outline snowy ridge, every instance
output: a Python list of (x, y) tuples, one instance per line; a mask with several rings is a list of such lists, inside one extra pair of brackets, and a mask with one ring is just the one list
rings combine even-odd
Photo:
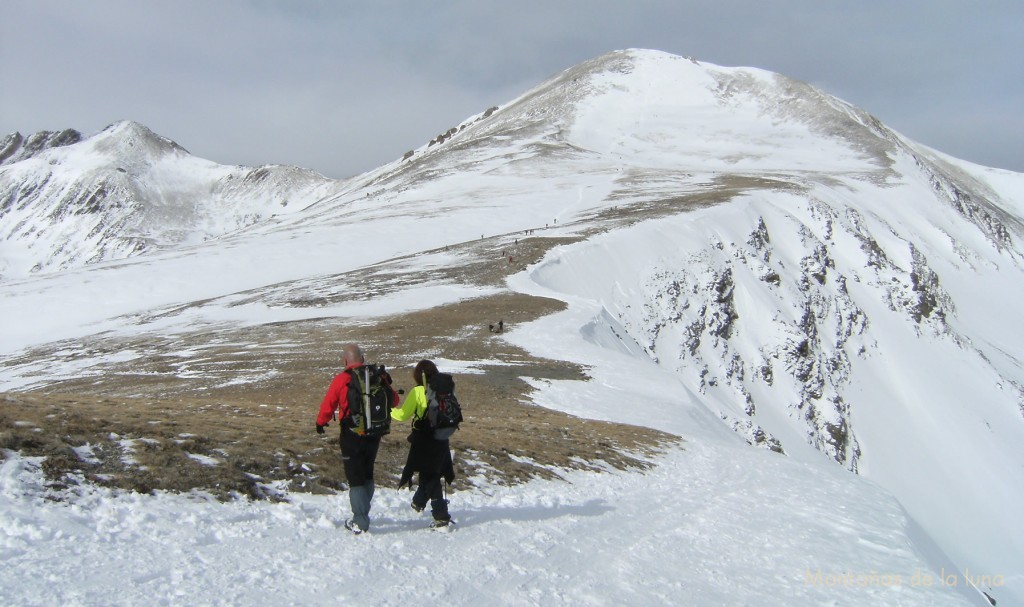
[[(488, 238), (501, 250), (525, 231), (572, 240), (508, 281), (511, 289), (567, 301), (566, 311), (514, 329), (505, 338), (536, 355), (586, 364), (591, 382), (536, 382), (535, 403), (588, 417), (648, 425), (679, 434), (685, 442), (647, 473), (566, 474), (571, 483), (531, 483), (519, 489), (490, 488), (454, 498), (466, 516), (458, 533), (442, 538), (465, 572), (465, 583), (419, 587), (432, 598), (468, 604), (490, 595), (502, 604), (643, 602), (697, 604), (987, 604), (963, 573), (986, 575), (975, 584), (1004, 604), (1024, 600), (1024, 551), (1016, 513), (1024, 495), (1024, 327), (1014, 313), (1024, 292), (1024, 176), (971, 165), (908, 141), (857, 108), (783, 76), (749, 68), (724, 68), (652, 51), (629, 50), (605, 55), (571, 68), (516, 99), (470, 118), (401, 159), (340, 184), (298, 180), (308, 206), (249, 225), (235, 212), (185, 213), (171, 195), (161, 199), (189, 235), (161, 235), (166, 248), (91, 268), (80, 263), (93, 244), (66, 241), (73, 269), (0, 285), (0, 316), (25, 318), (6, 335), (0, 355), (9, 357), (87, 341), (97, 334), (173, 334), (232, 324), (252, 325), (329, 315), (356, 320), (378, 312), (372, 301), (325, 307), (312, 303), (336, 296), (340, 274), (363, 267), (428, 276), (379, 297), (389, 313), (422, 308), (417, 289), (428, 285), (431, 305), (468, 297), (466, 286), (429, 283), (431, 268), (461, 261), (442, 247)], [(96, 603), (111, 579), (58, 556), (75, 546), (117, 558), (161, 554), (162, 540), (147, 536), (137, 519), (171, 533), (180, 549), (131, 581), (127, 604), (155, 594), (169, 604), (209, 591), (222, 603), (238, 599), (219, 590), (248, 570), (274, 581), (259, 597), (289, 590), (300, 604), (318, 602), (322, 578), (287, 554), (335, 555), (339, 543), (378, 565), (328, 581), (325, 596), (401, 604), (406, 589), (362, 586), (359, 582), (405, 570), (439, 538), (417, 536), (403, 494), (384, 489), (375, 504), (383, 531), (362, 544), (339, 536), (344, 500), (296, 496), (289, 505), (215, 505), (181, 497), (81, 495), (88, 530), (112, 529), (82, 544), (61, 505), (41, 506), (33, 462), (9, 456), (0, 487), (10, 497), (0, 555), (14, 563), (28, 554), (92, 584), (57, 588), (67, 600)], [(0, 367), (0, 387), (40, 386), (63, 373), (84, 373), (137, 353), (84, 348), (71, 360), (54, 355)], [(22, 184), (13, 169), (40, 176), (39, 161), (95, 141), (96, 137), (0, 167), (0, 183)], [(18, 566), (0, 585), (14, 602), (34, 602), (41, 591)], [(82, 176), (108, 152), (93, 149), (57, 166)], [(173, 167), (191, 162), (177, 146), (146, 138)], [(172, 179), (141, 160), (154, 201)], [(13, 222), (43, 233), (46, 213)], [(174, 526), (183, 509), (199, 530)], [(178, 316), (157, 312), (202, 301)], [(957, 586), (939, 583), (942, 573), (955, 572)], [(6, 235), (14, 218), (8, 209), (0, 222)], [(102, 295), (105, 307), (83, 306)], [(920, 572), (934, 583), (911, 583)]]

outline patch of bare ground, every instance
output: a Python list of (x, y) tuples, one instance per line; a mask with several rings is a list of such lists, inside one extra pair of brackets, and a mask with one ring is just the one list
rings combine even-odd
[[(204, 490), (221, 497), (273, 498), (282, 484), (292, 491), (323, 493), (344, 489), (335, 422), (324, 437), (314, 433), (315, 415), (332, 376), (339, 371), (341, 344), (361, 343), (370, 361), (387, 364), (399, 387), (412, 388), (411, 369), (420, 358), (465, 361), (476, 372), (455, 374), (466, 420), (451, 442), (456, 462), (456, 489), (482, 482), (513, 484), (535, 477), (556, 478), (562, 470), (645, 469), (659, 452), (681, 441), (678, 437), (647, 428), (583, 419), (532, 404), (532, 388), (523, 378), (546, 380), (586, 380), (586, 369), (570, 363), (535, 357), (503, 340), (489, 325), (519, 326), (564, 308), (560, 301), (513, 293), (503, 286), (506, 277), (541, 259), (550, 249), (620, 225), (717, 203), (766, 183), (734, 178), (703, 191), (662, 200), (631, 201), (587, 218), (572, 237), (552, 238), (542, 230), (483, 238), (447, 248), (459, 257), (459, 263), (425, 272), (409, 257), (343, 275), (276, 285), (236, 295), (236, 302), (262, 301), (276, 306), (318, 308), (357, 298), (368, 299), (430, 281), (498, 287), (493, 294), (425, 310), (358, 322), (330, 317), (247, 327), (215, 327), (176, 336), (141, 330), (133, 336), (98, 335), (69, 344), (56, 344), (0, 363), (14, 365), (67, 362), (61, 357), (103, 357), (104, 353), (131, 351), (138, 355), (130, 361), (99, 363), (80, 377), (51, 382), (32, 391), (0, 395), (0, 449), (47, 457), (43, 469), (56, 487), (84, 478), (103, 485), (142, 492)], [(382, 444), (376, 468), (378, 483), (396, 485), (407, 452), (406, 429), (397, 423)], [(370, 285), (356, 296), (337, 284)]]
[[(507, 292), (380, 320), (368, 325), (350, 326), (323, 319), (188, 336), (175, 342), (175, 348), (198, 348), (203, 354), (190, 361), (187, 375), (157, 355), (109, 369), (104, 375), (60, 382), (44, 390), (0, 396), (0, 448), (47, 457), (43, 470), (57, 487), (80, 477), (104, 485), (142, 492), (205, 490), (225, 499), (233, 496), (274, 497), (272, 486), (286, 485), (290, 491), (327, 492), (344, 489), (335, 422), (324, 437), (314, 434), (314, 419), (325, 389), (338, 368), (340, 345), (352, 341), (363, 344), (369, 359), (388, 365), (399, 387), (412, 388), (411, 368), (421, 357), (475, 362), (475, 373), (455, 374), (466, 420), (451, 441), (456, 463), (456, 489), (482, 482), (513, 484), (535, 477), (556, 478), (563, 469), (647, 468), (653, 456), (679, 438), (650, 429), (578, 418), (531, 404), (531, 387), (523, 378), (585, 380), (584, 370), (569, 363), (535, 358), (509, 344), (488, 328), (488, 318), (513, 326), (561, 308), (561, 302)], [(382, 442), (376, 470), (379, 484), (395, 486), (407, 453), (407, 427), (398, 423)], [(252, 383), (232, 384), (231, 375), (248, 373), (256, 367), (275, 371)], [(121, 343), (119, 347), (141, 347), (140, 343)], [(92, 457), (80, 457), (84, 445)]]

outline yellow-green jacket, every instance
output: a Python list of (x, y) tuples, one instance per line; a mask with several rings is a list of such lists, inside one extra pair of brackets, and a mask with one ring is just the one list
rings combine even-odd
[(428, 404), (424, 386), (416, 385), (408, 394), (400, 407), (391, 409), (391, 415), (393, 420), (398, 421), (406, 421), (410, 419), (418, 420), (426, 417)]

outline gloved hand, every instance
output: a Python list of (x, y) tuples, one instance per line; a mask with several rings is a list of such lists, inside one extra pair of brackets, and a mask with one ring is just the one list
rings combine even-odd
[(322, 435), (325, 433), (325, 429), (326, 425), (322, 425), (318, 424), (316, 426), (316, 430), (317, 434)]

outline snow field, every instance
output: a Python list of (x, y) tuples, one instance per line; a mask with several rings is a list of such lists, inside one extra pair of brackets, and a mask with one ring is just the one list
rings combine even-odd
[[(152, 605), (315, 604), (329, 602), (396, 605), (426, 603), (523, 605), (724, 604), (810, 605), (829, 604), (967, 605), (957, 589), (912, 587), (909, 579), (932, 566), (906, 535), (907, 515), (887, 493), (830, 466), (812, 467), (767, 452), (697, 443), (672, 450), (648, 472), (604, 473), (563, 472), (566, 481), (534, 481), (519, 487), (483, 487), (450, 495), (457, 530), (446, 534), (426, 529), (429, 517), (409, 509), (410, 492), (381, 487), (374, 498), (371, 533), (355, 537), (341, 526), (348, 512), (346, 496), (293, 495), (288, 503), (246, 502), (218, 503), (202, 496), (117, 494), (93, 487), (76, 488), (63, 503), (46, 500), (35, 461), (13, 456), (0, 467), (0, 492), (6, 504), (0, 530), (0, 598), (5, 604)], [(442, 558), (450, 579), (427, 566), (426, 557)]]

